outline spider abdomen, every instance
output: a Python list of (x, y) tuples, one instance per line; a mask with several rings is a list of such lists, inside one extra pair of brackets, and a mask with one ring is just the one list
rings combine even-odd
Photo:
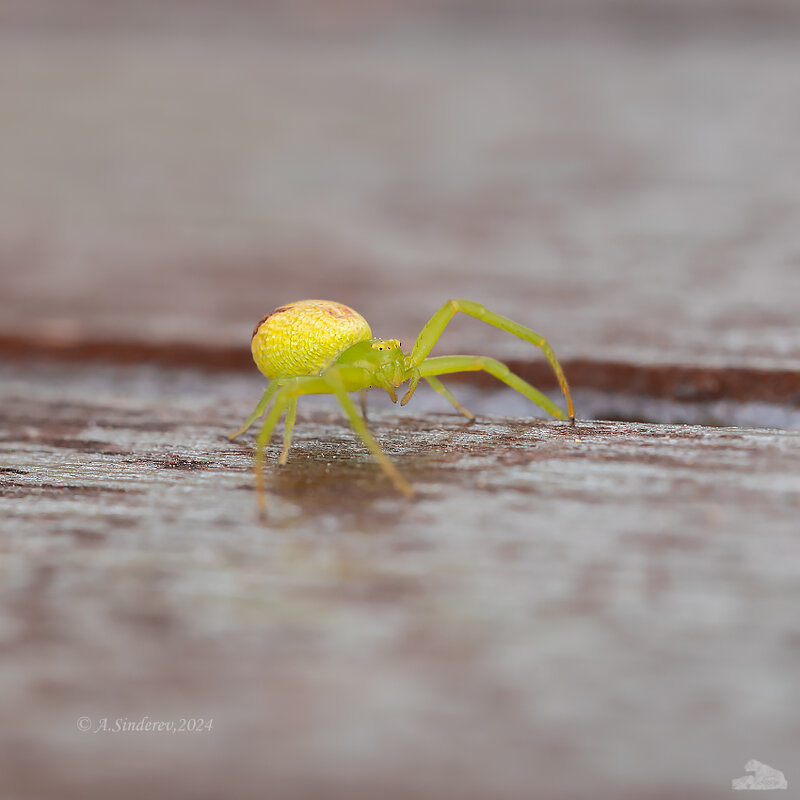
[(253, 332), (251, 349), (256, 366), (268, 379), (318, 374), (337, 359), (342, 352), (357, 342), (371, 338), (371, 330), (366, 320), (351, 308), (338, 302), (322, 300), (302, 300), (279, 307), (262, 319)]

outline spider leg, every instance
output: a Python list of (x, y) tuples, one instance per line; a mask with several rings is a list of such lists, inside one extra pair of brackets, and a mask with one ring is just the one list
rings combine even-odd
[[(280, 385), (274, 380), (268, 387), (269, 397), (265, 391), (266, 401), (263, 397), (259, 405), (265, 407), (274, 393), (275, 399), (266, 415), (256, 440), (254, 464), (256, 494), (261, 516), (265, 518), (267, 507), (264, 474), (265, 450), (270, 441), (275, 428), (283, 413), (287, 413), (285, 426), (283, 451), (279, 460), (280, 465), (285, 464), (291, 442), (291, 434), (295, 420), (297, 399), (298, 395), (335, 393), (329, 379), (322, 376), (298, 376), (290, 378), (280, 378)], [(336, 370), (340, 384), (342, 379), (341, 371), (347, 380), (363, 380), (363, 370), (350, 368)], [(360, 425), (367, 429), (348, 397), (345, 393), (345, 398), (350, 404)], [(396, 470), (386, 456), (378, 449), (389, 464), (390, 470)], [(277, 388), (270, 391), (273, 382)]]
[[(529, 342), (542, 349), (555, 374), (567, 403), (568, 417), (574, 422), (574, 410), (568, 385), (562, 369), (551, 347), (545, 338), (530, 329), (496, 313), (491, 311), (481, 304), (463, 299), (454, 299), (447, 302), (433, 315), (420, 332), (410, 354), (410, 360), (413, 365), (420, 366), (426, 358), (456, 312), (460, 311)], [(553, 415), (563, 418), (560, 413)], [(533, 401), (543, 405), (538, 400)]]
[(362, 417), (366, 422), (367, 418), (367, 389), (362, 389), (360, 393), (360, 404), (362, 415)]
[(236, 431), (228, 435), (229, 440), (233, 440), (248, 430), (251, 426), (264, 412), (273, 396), (278, 389), (278, 382), (274, 380), (270, 381), (262, 397), (251, 414), (247, 419), (242, 427)]
[(409, 385), (407, 390), (400, 403), (404, 407), (409, 401), (416, 390), (420, 379), (420, 376), (418, 370), (414, 369), (409, 380)]
[(433, 389), (447, 399), (454, 407), (458, 411), (465, 416), (470, 423), (475, 422), (475, 415), (473, 414), (462, 405), (442, 382), (432, 375), (427, 375), (425, 379)]
[(413, 496), (413, 487), (405, 480), (374, 438), (363, 419), (358, 413), (356, 407), (348, 395), (341, 377), (336, 368), (330, 368), (322, 376), (327, 382), (333, 392), (336, 396), (349, 420), (352, 427), (372, 454), (386, 474), (392, 481), (397, 489), (408, 497)]
[(284, 435), (283, 450), (279, 460), (279, 466), (285, 466), (291, 444), (292, 432), (295, 423), (297, 404), (297, 396), (295, 395), (290, 398), (287, 407), (285, 421), (285, 430)]
[(265, 449), (270, 440), (275, 427), (277, 423), (287, 406), (293, 399), (291, 392), (292, 386), (288, 385), (281, 388), (276, 397), (274, 403), (267, 414), (257, 437), (254, 458), (255, 486), (257, 499), (261, 515), (266, 515), (267, 503), (264, 480), (264, 471)]
[(419, 365), (420, 375), (428, 380), (432, 376), (447, 374), (458, 372), (484, 370), (531, 400), (557, 419), (565, 419), (565, 413), (544, 394), (511, 371), (508, 366), (492, 358), (477, 356), (459, 355), (427, 358)]

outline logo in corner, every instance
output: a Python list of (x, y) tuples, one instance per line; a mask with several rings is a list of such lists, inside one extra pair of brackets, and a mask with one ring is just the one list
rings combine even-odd
[(784, 775), (781, 771), (762, 763), (752, 758), (745, 765), (745, 770), (754, 774), (738, 778), (732, 780), (732, 790), (759, 790), (788, 789), (788, 783)]

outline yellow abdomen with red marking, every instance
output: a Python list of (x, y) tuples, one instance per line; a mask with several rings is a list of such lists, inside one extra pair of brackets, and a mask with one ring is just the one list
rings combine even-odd
[(277, 308), (257, 325), (252, 336), (251, 349), (257, 368), (269, 379), (319, 374), (337, 359), (342, 352), (355, 343), (371, 338), (371, 330), (365, 319), (354, 310), (340, 303), (322, 300), (301, 300)]

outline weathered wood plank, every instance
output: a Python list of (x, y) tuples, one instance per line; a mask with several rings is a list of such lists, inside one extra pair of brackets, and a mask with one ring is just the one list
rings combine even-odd
[[(797, 730), (800, 575), (800, 434), (776, 431), (594, 422), (577, 425), (494, 416), (467, 427), (424, 392), (401, 414), (375, 402), (373, 429), (420, 493), (413, 503), (396, 496), (325, 398), (302, 405), (289, 467), (270, 476), (272, 518), (259, 525), (251, 489), (251, 441), (232, 445), (222, 435), (240, 422), (260, 392), (257, 379), (153, 369), (41, 367), (0, 371), (0, 715), (0, 784), (6, 796), (139, 796), (424, 797), (559, 797), (722, 797), (753, 756), (788, 771), (800, 744)], [(211, 733), (81, 733), (78, 717), (138, 720), (213, 717)], [(481, 405), (481, 396), (468, 389), (464, 400)]]

